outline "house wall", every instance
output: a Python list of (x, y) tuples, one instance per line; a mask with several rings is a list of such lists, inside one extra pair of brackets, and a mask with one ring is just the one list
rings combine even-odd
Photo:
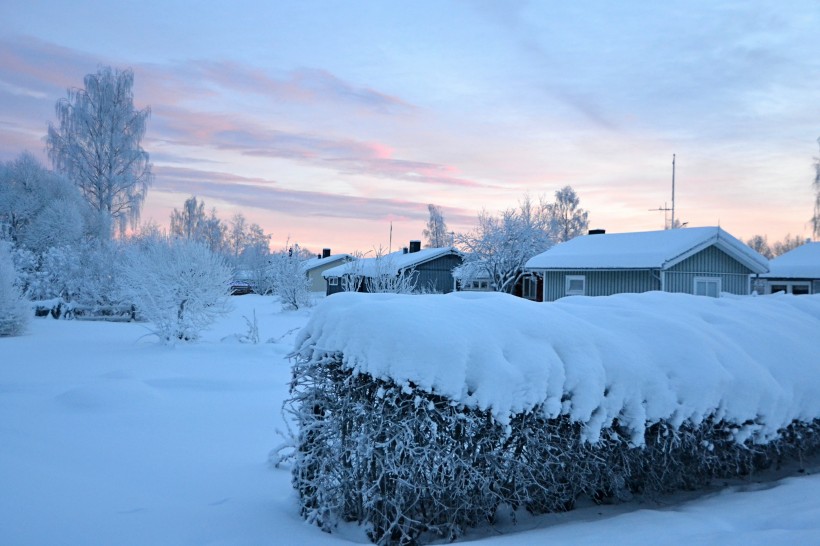
[(750, 291), (750, 280), (751, 270), (715, 246), (711, 246), (703, 250), (670, 268), (665, 273), (665, 291), (692, 294), (694, 290), (694, 277), (719, 277), (721, 281), (721, 291), (741, 295), (748, 295)]
[[(717, 277), (721, 279), (721, 291), (741, 295), (748, 295), (750, 291), (751, 270), (715, 246), (711, 246), (682, 261), (664, 272), (664, 291), (671, 292), (694, 294), (694, 277)], [(572, 271), (550, 271), (545, 274), (545, 301), (554, 301), (565, 296), (565, 284), (567, 275), (584, 275), (586, 279), (586, 296), (600, 296), (621, 293), (637, 293), (661, 289), (659, 270), (574, 270)]]
[(544, 285), (544, 301), (554, 301), (565, 296), (566, 282), (566, 277), (570, 275), (584, 275), (586, 279), (586, 296), (601, 296), (619, 293), (636, 293), (654, 290), (660, 290), (660, 282), (656, 275), (649, 270), (605, 270), (601, 271), (581, 270), (572, 270), (570, 271), (550, 271), (545, 274)]
[(417, 283), (417, 291), (431, 291), (445, 293), (453, 292), (454, 282), (452, 273), (453, 269), (462, 263), (462, 257), (455, 255), (445, 255), (426, 263), (422, 264), (414, 269), (418, 272)]

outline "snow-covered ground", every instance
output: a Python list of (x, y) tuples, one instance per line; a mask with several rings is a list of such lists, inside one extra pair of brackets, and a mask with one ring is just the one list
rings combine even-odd
[[(301, 521), (287, 468), (271, 469), (267, 463), (269, 451), (283, 441), (276, 431), (285, 427), (279, 408), (288, 391), (289, 364), (285, 357), (292, 349), (297, 330), (314, 310), (286, 312), (271, 298), (244, 296), (232, 299), (236, 309), (195, 344), (166, 347), (145, 336), (144, 325), (34, 319), (26, 336), (0, 339), (0, 545), (217, 544), (343, 544), (368, 542), (361, 530), (350, 526), (330, 536)], [(809, 474), (772, 481), (747, 480), (719, 490), (614, 506), (587, 506), (568, 513), (520, 519), (518, 525), (502, 524), (495, 529), (471, 531), (465, 540), (490, 546), (539, 543), (576, 544), (820, 544), (820, 477), (812, 467)], [(255, 309), (262, 341), (276, 339), (276, 343), (241, 344), (231, 336), (247, 332), (243, 316), (250, 318)]]

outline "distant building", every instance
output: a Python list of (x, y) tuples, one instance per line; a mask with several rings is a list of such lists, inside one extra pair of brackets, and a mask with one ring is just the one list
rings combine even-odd
[(719, 227), (701, 227), (658, 231), (611, 234), (599, 233), (579, 237), (557, 245), (529, 260), (524, 269), (543, 278), (543, 301), (554, 301), (564, 296), (577, 295), (597, 296), (651, 291), (655, 290), (717, 297), (723, 292), (741, 295), (749, 294), (751, 277), (768, 272), (768, 261), (758, 253)]
[(409, 247), (380, 257), (362, 258), (327, 270), (322, 274), (326, 282), (326, 294), (330, 295), (346, 289), (367, 292), (368, 280), (372, 281), (381, 276), (395, 277), (412, 276), (417, 291), (424, 291), (445, 293), (453, 291), (455, 283), (452, 272), (454, 268), (462, 263), (462, 254), (453, 247), (421, 249), (421, 241), (411, 241)]
[(760, 276), (766, 294), (781, 292), (798, 295), (813, 294), (820, 294), (820, 242), (808, 242), (774, 259), (769, 262), (769, 272)]
[(355, 258), (348, 254), (331, 254), (331, 249), (325, 248), (321, 254), (314, 258), (309, 259), (302, 263), (303, 270), (305, 271), (310, 281), (310, 291), (315, 292), (326, 292), (326, 282), (322, 275), (326, 270), (336, 267), (353, 260)]

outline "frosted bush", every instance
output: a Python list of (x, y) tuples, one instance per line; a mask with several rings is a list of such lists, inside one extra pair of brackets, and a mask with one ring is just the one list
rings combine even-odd
[(229, 290), (232, 274), (224, 259), (199, 243), (182, 239), (167, 239), (159, 237), (150, 237), (139, 240), (126, 250), (119, 271), (120, 292), (123, 298), (133, 302), (139, 315), (153, 324), (153, 333), (166, 343), (195, 340), (203, 330), (228, 311)]
[(0, 336), (9, 336), (18, 335), (24, 331), (28, 322), (30, 311), (29, 307), (16, 283), (16, 272), (14, 267), (10, 245), (5, 242), (0, 241)]

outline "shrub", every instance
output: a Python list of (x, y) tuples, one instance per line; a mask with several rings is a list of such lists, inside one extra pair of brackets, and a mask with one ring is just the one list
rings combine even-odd
[(294, 367), (291, 397), (285, 404), (299, 427), (292, 480), (300, 498), (302, 517), (329, 532), (340, 520), (366, 525), (371, 539), (378, 544), (415, 544), (437, 539), (455, 540), (468, 528), (493, 521), (500, 508), (524, 509), (534, 514), (570, 510), (580, 497), (599, 502), (629, 499), (633, 494), (653, 495), (704, 486), (712, 480), (742, 476), (785, 460), (798, 460), (820, 449), (820, 420), (792, 423), (773, 441), (763, 445), (737, 440), (741, 426), (711, 417), (697, 425), (689, 423), (676, 427), (661, 421), (646, 428), (643, 447), (634, 447), (633, 432), (622, 429), (617, 421), (603, 429), (596, 443), (585, 441), (582, 424), (564, 415), (549, 419), (542, 405), (513, 417), (508, 426), (498, 423), (488, 411), (466, 407), (446, 398), (416, 389), (412, 383), (401, 385), (351, 370), (344, 365), (341, 352), (316, 359), (298, 357)]
[(139, 240), (126, 251), (120, 266), (119, 277), (121, 294), (125, 300), (134, 302), (138, 314), (154, 324), (153, 333), (166, 343), (194, 340), (198, 338), (201, 332), (227, 311), (231, 276), (231, 271), (222, 258), (200, 243), (182, 239), (167, 239), (156, 236), (151, 236)]

